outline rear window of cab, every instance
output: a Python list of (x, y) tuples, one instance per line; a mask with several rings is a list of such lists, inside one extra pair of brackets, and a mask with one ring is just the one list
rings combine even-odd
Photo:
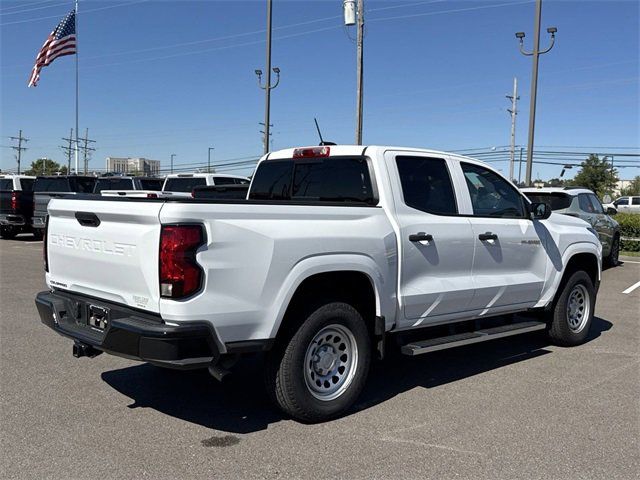
[(375, 204), (375, 200), (369, 166), (365, 157), (329, 157), (327, 158), (315, 158), (266, 160), (261, 163), (255, 173), (249, 196), (249, 200), (281, 200), (336, 203), (361, 203), (371, 205)]

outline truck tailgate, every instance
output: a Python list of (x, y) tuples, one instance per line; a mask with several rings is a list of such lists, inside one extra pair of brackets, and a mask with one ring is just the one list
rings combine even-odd
[(140, 202), (54, 199), (49, 204), (49, 222), (47, 236), (49, 271), (46, 282), (52, 287), (67, 290), (154, 312), (159, 312), (158, 264), (160, 227), (159, 216), (163, 202)]

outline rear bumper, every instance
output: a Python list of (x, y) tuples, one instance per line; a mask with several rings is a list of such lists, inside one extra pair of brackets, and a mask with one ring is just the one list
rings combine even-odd
[(15, 214), (0, 214), (0, 225), (5, 226), (26, 226), (27, 223), (25, 218), (23, 215)]
[[(35, 301), (42, 323), (64, 336), (72, 339), (77, 343), (105, 352), (166, 367), (178, 369), (188, 369), (201, 368), (216, 364), (220, 358), (222, 348), (213, 328), (208, 324), (195, 322), (180, 326), (168, 325), (157, 315), (148, 314), (119, 305), (81, 295), (58, 291), (45, 291), (38, 294)], [(106, 326), (103, 330), (89, 325), (89, 307), (98, 307), (108, 311)]]

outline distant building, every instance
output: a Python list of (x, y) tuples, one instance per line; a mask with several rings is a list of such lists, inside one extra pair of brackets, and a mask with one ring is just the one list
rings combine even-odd
[(633, 180), (629, 179), (631, 180), (619, 180), (616, 185), (614, 189), (614, 195), (620, 195), (622, 190), (631, 187), (632, 185)]
[(149, 176), (152, 175), (158, 175), (160, 171), (160, 161), (148, 159), (140, 157), (106, 157), (106, 169), (108, 172), (128, 174), (138, 173)]

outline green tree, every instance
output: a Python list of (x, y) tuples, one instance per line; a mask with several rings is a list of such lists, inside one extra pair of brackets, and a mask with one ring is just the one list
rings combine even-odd
[(630, 186), (626, 187), (621, 190), (621, 196), (635, 196), (640, 195), (640, 176), (636, 176), (631, 182)]
[(567, 182), (563, 179), (557, 178), (552, 178), (546, 182), (547, 185), (551, 187), (563, 187), (566, 183)]
[(46, 158), (41, 158), (32, 162), (30, 168), (23, 173), (26, 175), (42, 175), (67, 174), (67, 166), (62, 166), (53, 160)]
[(594, 191), (599, 198), (603, 198), (604, 195), (612, 193), (616, 186), (618, 179), (617, 171), (610, 166), (612, 165), (604, 159), (600, 159), (597, 155), (592, 154), (581, 164), (581, 168), (577, 175), (571, 180), (571, 185), (584, 187)]

